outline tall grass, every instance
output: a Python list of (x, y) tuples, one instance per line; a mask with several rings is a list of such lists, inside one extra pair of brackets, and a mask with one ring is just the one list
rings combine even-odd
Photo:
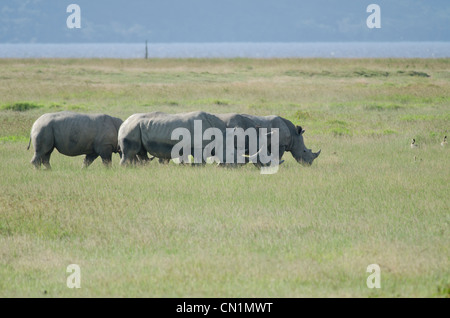
[[(448, 149), (439, 145), (444, 134), (448, 135), (449, 97), (448, 60), (238, 60), (1, 60), (2, 71), (12, 87), (22, 86), (22, 90), (7, 90), (0, 84), (4, 104), (28, 100), (43, 106), (26, 112), (0, 111), (0, 297), (52, 297), (118, 296), (179, 297), (449, 297), (449, 215), (448, 182), (450, 175)], [(99, 160), (86, 170), (81, 169), (82, 157), (65, 157), (54, 151), (51, 160), (53, 171), (36, 171), (29, 165), (33, 150), (26, 151), (30, 128), (34, 120), (44, 112), (73, 108), (81, 104), (83, 112), (104, 112), (124, 118), (136, 112), (159, 110), (177, 112), (201, 109), (214, 112), (243, 112), (281, 115), (306, 128), (305, 143), (315, 151), (321, 147), (322, 153), (310, 168), (298, 165), (288, 153), (277, 175), (262, 175), (251, 165), (235, 169), (214, 167), (163, 166), (154, 161), (147, 166), (124, 169), (118, 165), (119, 158), (114, 156), (112, 169), (105, 169)], [(66, 288), (66, 267), (73, 262), (81, 267), (81, 289)], [(366, 267), (374, 263), (381, 267), (381, 289), (368, 289)], [(410, 138), (416, 138), (420, 148), (409, 148)], [(427, 73), (431, 77), (411, 76), (410, 71)], [(364, 70), (373, 76), (354, 75), (357, 70)], [(319, 72), (320, 76), (305, 74), (300, 72)]]

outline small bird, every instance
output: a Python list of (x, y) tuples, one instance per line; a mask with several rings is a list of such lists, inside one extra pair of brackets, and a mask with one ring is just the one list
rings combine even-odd
[(447, 136), (444, 136), (444, 138), (442, 142), (441, 141), (441, 146), (444, 147), (447, 145)]
[(410, 146), (411, 146), (412, 149), (419, 147), (418, 146), (416, 143), (414, 138), (413, 138)]

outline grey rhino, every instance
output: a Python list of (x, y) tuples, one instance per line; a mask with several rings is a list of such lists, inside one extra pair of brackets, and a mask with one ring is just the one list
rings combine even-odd
[(304, 143), (303, 136), (304, 131), (301, 126), (296, 126), (290, 121), (279, 116), (258, 116), (243, 114), (222, 114), (224, 115), (216, 115), (223, 120), (228, 127), (240, 127), (245, 130), (253, 126), (257, 129), (260, 128), (266, 128), (268, 133), (270, 133), (272, 128), (279, 128), (279, 157), (280, 163), (283, 155), (286, 151), (291, 152), (291, 153), (297, 162), (308, 165), (311, 165), (314, 160), (318, 157), (321, 151), (314, 153), (309, 149), (307, 149)]
[[(244, 163), (248, 163), (250, 161), (250, 157), (255, 155), (258, 151), (257, 147), (261, 147), (260, 140), (260, 133), (259, 128), (263, 128), (251, 119), (240, 114), (234, 113), (229, 113), (225, 114), (213, 114), (223, 121), (227, 129), (243, 128), (245, 138), (244, 141), (244, 145), (241, 150), (237, 144), (237, 138), (234, 145), (235, 153), (234, 162), (238, 162), (238, 153), (241, 152), (241, 155), (245, 155)], [(252, 141), (256, 143), (251, 148), (250, 141), (250, 136), (246, 131), (250, 128), (255, 129), (256, 140)], [(270, 151), (270, 144), (271, 140), (270, 131), (265, 135), (267, 135), (265, 141), (267, 147)], [(229, 131), (231, 132), (227, 134), (227, 137), (237, 133)], [(255, 165), (260, 166), (259, 162)]]
[(64, 111), (62, 112), (44, 114), (36, 120), (32, 127), (28, 149), (32, 141), (35, 152), (31, 162), (36, 168), (40, 168), (41, 164), (50, 169), (51, 167), (49, 162), (52, 151), (56, 148), (60, 153), (69, 156), (86, 155), (84, 162), (84, 167), (88, 167), (99, 155), (102, 159), (103, 163), (107, 166), (111, 164), (112, 154), (120, 152), (117, 138), (119, 128), (123, 121), (120, 119), (104, 114), (83, 114)]
[[(130, 163), (136, 163), (137, 160), (144, 162), (150, 160), (147, 155), (148, 152), (162, 163), (174, 158), (171, 155), (172, 149), (180, 140), (172, 140), (172, 133), (174, 129), (181, 128), (187, 129), (192, 136), (194, 136), (194, 120), (201, 120), (202, 126), (202, 136), (206, 129), (211, 128), (218, 128), (224, 137), (225, 127), (224, 123), (220, 119), (213, 115), (205, 112), (198, 111), (189, 113), (171, 114), (160, 112), (142, 113), (134, 114), (124, 121), (119, 130), (118, 139), (119, 144), (122, 154), (121, 165), (126, 165)], [(194, 155), (194, 137), (191, 137), (191, 154)], [(208, 140), (202, 140), (202, 152), (206, 145), (212, 142)], [(187, 154), (182, 154), (181, 161), (188, 162)]]

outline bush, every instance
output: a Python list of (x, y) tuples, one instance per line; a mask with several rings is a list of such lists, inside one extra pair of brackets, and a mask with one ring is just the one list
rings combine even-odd
[(22, 112), (27, 111), (33, 109), (41, 108), (43, 106), (34, 103), (26, 102), (15, 102), (17, 103), (8, 104), (2, 107), (2, 109), (7, 110), (17, 111)]

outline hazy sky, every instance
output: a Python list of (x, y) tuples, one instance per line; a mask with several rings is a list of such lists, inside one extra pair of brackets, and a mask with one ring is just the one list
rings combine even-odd
[[(330, 41), (450, 41), (450, 0), (251, 0), (68, 0), (0, 0), (0, 43), (27, 43), (31, 42), (46, 43), (91, 42), (142, 42), (146, 40), (153, 42), (281, 42)], [(73, 2), (81, 7), (81, 29), (68, 29), (66, 23), (67, 17), (71, 14), (66, 12), (66, 7)], [(366, 19), (371, 14), (366, 12), (367, 6), (373, 3), (381, 7), (381, 29), (371, 29), (367, 28)]]

